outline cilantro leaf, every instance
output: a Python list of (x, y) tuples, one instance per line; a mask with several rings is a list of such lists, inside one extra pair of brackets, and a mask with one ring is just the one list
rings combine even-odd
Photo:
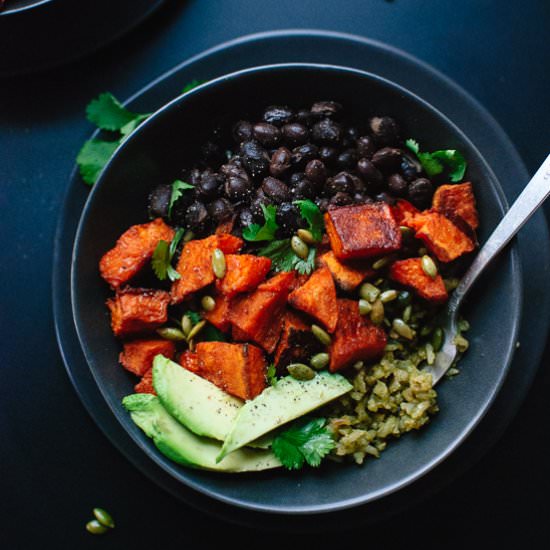
[(438, 150), (431, 153), (425, 152), (421, 152), (418, 142), (412, 139), (407, 139), (405, 143), (406, 147), (410, 149), (416, 155), (427, 175), (431, 177), (442, 173), (446, 166), (449, 170), (449, 178), (454, 183), (461, 181), (466, 171), (467, 163), (464, 157), (459, 151), (454, 149)]
[(227, 336), (216, 327), (208, 323), (201, 331), (199, 337), (201, 341), (210, 342), (215, 342), (213, 341), (222, 342), (227, 342)]
[(270, 386), (275, 386), (277, 382), (276, 369), (275, 365), (272, 363), (268, 365), (266, 372), (266, 377), (267, 381)]
[(182, 195), (185, 190), (190, 189), (194, 189), (193, 185), (178, 179), (176, 179), (172, 184), (172, 188), (171, 195), (169, 203), (168, 212), (168, 217), (171, 217), (171, 214), (173, 206)]
[(318, 467), (325, 456), (335, 447), (335, 443), (328, 429), (325, 427), (326, 419), (322, 418), (308, 420), (304, 420), (297, 422), (287, 430), (277, 435), (273, 440), (272, 447), (274, 453), (285, 467), (289, 469), (300, 469), (306, 463), (314, 467)]
[(323, 215), (317, 205), (312, 201), (308, 199), (303, 200), (298, 200), (293, 203), (298, 206), (300, 210), (300, 214), (308, 223), (308, 228), (316, 241), (321, 241), (324, 225)]
[(265, 206), (264, 204), (261, 204), (265, 222), (261, 227), (259, 224), (252, 224), (243, 230), (242, 235), (245, 240), (252, 241), (273, 241), (276, 232), (279, 227), (276, 221), (276, 207), (272, 205)]
[(186, 84), (182, 90), (182, 94), (187, 92), (202, 84), (206, 82), (207, 81), (202, 81), (195, 79), (193, 79), (193, 80)]
[(86, 110), (87, 119), (101, 129), (111, 131), (120, 131), (121, 129), (137, 119), (143, 119), (149, 116), (149, 114), (145, 115), (129, 112), (109, 91), (101, 94), (87, 105)]
[(86, 141), (78, 154), (76, 161), (82, 178), (87, 183), (91, 185), (95, 183), (102, 169), (107, 163), (119, 145), (121, 141), (106, 141), (94, 138)]
[(153, 253), (152, 260), (152, 268), (159, 280), (164, 280), (167, 278), (172, 281), (174, 281), (180, 278), (180, 274), (172, 267), (171, 262), (175, 253), (177, 246), (183, 235), (183, 229), (179, 229), (176, 233), (170, 244), (163, 240), (159, 241)]
[(277, 272), (297, 270), (301, 274), (310, 274), (314, 269), (315, 265), (316, 249), (310, 246), (308, 257), (304, 260), (297, 256), (291, 248), (290, 239), (274, 240), (267, 245), (259, 249), (257, 255), (268, 257), (272, 260), (272, 269)]
[(193, 325), (201, 321), (202, 317), (200, 313), (192, 310), (187, 310), (184, 315), (188, 316), (191, 320), (193, 324)]

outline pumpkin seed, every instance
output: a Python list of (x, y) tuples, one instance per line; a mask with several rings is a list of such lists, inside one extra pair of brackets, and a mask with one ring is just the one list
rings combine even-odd
[(438, 274), (438, 270), (436, 265), (433, 259), (428, 255), (423, 255), (421, 259), (421, 267), (425, 274), (434, 279)]
[(415, 335), (415, 332), (406, 322), (399, 318), (395, 318), (392, 323), (392, 328), (398, 335), (410, 340), (414, 339)]
[(409, 304), (404, 310), (402, 316), (402, 317), (405, 322), (409, 322), (412, 312), (412, 305)]
[(299, 363), (288, 364), (287, 369), (288, 373), (295, 379), (304, 381), (313, 379), (315, 376), (315, 371), (310, 367), (304, 364)]
[(380, 291), (377, 287), (372, 284), (367, 282), (367, 283), (362, 284), (359, 290), (359, 294), (361, 298), (366, 300), (371, 303), (375, 302), (379, 295)]
[(302, 259), (307, 259), (309, 252), (309, 248), (305, 242), (298, 236), (294, 235), (291, 239), (291, 247), (295, 254)]
[(97, 519), (93, 519), (86, 524), (86, 528), (88, 532), (95, 535), (99, 535), (103, 534), (108, 531), (109, 528), (104, 525), (101, 524)]
[(206, 295), (202, 297), (201, 301), (201, 305), (204, 310), (208, 312), (212, 311), (216, 306), (216, 304), (215, 300), (212, 296)]
[(386, 256), (379, 259), (374, 262), (373, 261), (372, 268), (376, 270), (377, 270), (381, 269), (386, 266), (392, 261), (393, 261), (393, 256), (389, 255), (391, 256)]
[(194, 339), (189, 339), (188, 342), (188, 348), (190, 352), (194, 352), (195, 350), (195, 343)]
[(186, 336), (183, 331), (177, 328), (173, 327), (163, 327), (156, 330), (157, 333), (163, 338), (167, 340), (174, 341), (181, 341), (186, 339)]
[(193, 323), (191, 319), (188, 315), (183, 315), (181, 321), (181, 326), (183, 333), (187, 336), (192, 328), (193, 324)]
[(383, 303), (387, 303), (394, 300), (398, 298), (398, 292), (395, 290), (391, 289), (385, 291), (380, 294), (380, 299)]
[(359, 370), (363, 368), (364, 366), (364, 362), (362, 361), (357, 361), (357, 362), (352, 365), (352, 366), (355, 370)]
[(372, 309), (372, 307), (371, 303), (366, 300), (362, 299), (360, 299), (358, 303), (359, 305), (359, 311), (360, 315), (366, 315), (370, 313)]
[(432, 344), (428, 343), (425, 345), (426, 359), (428, 365), (433, 365), (435, 361), (435, 353)]
[(442, 328), (441, 327), (437, 327), (433, 332), (431, 340), (431, 344), (433, 348), (434, 352), (439, 352), (443, 344), (444, 336), (444, 332)]
[(405, 226), (400, 226), (400, 228), (399, 228), (402, 235), (402, 237), (407, 238), (413, 234), (413, 230), (409, 227)]
[(329, 363), (330, 357), (328, 353), (319, 353), (315, 355), (310, 359), (310, 366), (317, 370), (320, 370), (326, 367)]
[(193, 231), (189, 230), (187, 230), (184, 234), (182, 238), (183, 242), (188, 242), (194, 239), (195, 235)]
[(376, 325), (380, 325), (384, 320), (384, 306), (381, 300), (377, 299), (372, 305), (372, 309), (370, 313), (370, 318), (372, 322)]
[(327, 346), (331, 344), (331, 338), (329, 334), (323, 329), (319, 326), (315, 324), (311, 324), (311, 330), (313, 334), (322, 344), (327, 345)]
[(187, 336), (187, 339), (189, 343), (202, 329), (205, 326), (206, 322), (205, 320), (201, 320), (195, 325), (193, 327)]
[(317, 243), (313, 235), (309, 230), (305, 229), (298, 229), (297, 234), (298, 237), (305, 243), (312, 245)]
[(114, 521), (112, 517), (105, 509), (97, 507), (93, 509), (93, 513), (98, 522), (104, 526), (110, 528), (114, 528), (115, 526)]
[(220, 279), (223, 278), (226, 272), (226, 263), (225, 256), (222, 250), (216, 248), (212, 254), (212, 266), (215, 276)]

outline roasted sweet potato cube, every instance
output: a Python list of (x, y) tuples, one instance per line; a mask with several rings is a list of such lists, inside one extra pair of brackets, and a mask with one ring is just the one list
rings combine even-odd
[(306, 313), (318, 321), (331, 333), (335, 330), (338, 318), (338, 313), (335, 284), (330, 271), (327, 267), (321, 267), (313, 272), (305, 284), (290, 293), (288, 301), (291, 306)]
[(115, 336), (120, 337), (128, 335), (149, 332), (159, 327), (167, 321), (167, 310), (170, 299), (169, 293), (161, 290), (134, 288), (127, 288), (118, 291), (115, 297), (107, 300), (107, 305), (111, 313), (111, 325)]
[(341, 207), (328, 211), (324, 216), (326, 229), (330, 242), (331, 248), (337, 258), (341, 260), (364, 258), (385, 254), (399, 250), (401, 246), (401, 232), (388, 204), (380, 202), (378, 203)]
[(218, 342), (202, 342), (196, 345), (196, 352), (200, 367), (200, 375), (230, 394), (245, 400), (252, 399), (262, 392), (266, 385), (266, 362), (262, 352), (258, 347), (250, 344), (237, 344)]
[(236, 294), (254, 290), (265, 278), (271, 268), (271, 259), (265, 257), (246, 254), (239, 255), (229, 254), (225, 256), (226, 264), (226, 273), (224, 277), (216, 281), (217, 290), (230, 298)]
[(238, 342), (246, 342), (250, 340), (252, 340), (251, 339), (248, 334), (235, 325), (231, 325), (231, 333), (233, 340), (237, 341)]
[(391, 279), (414, 290), (419, 296), (431, 302), (438, 303), (444, 303), (448, 298), (448, 296), (443, 279), (438, 273), (434, 279), (426, 274), (422, 268), (422, 260), (419, 258), (410, 258), (394, 262), (391, 266), (388, 274)]
[(230, 318), (231, 299), (229, 297), (222, 294), (216, 293), (214, 296), (215, 302), (215, 306), (213, 310), (204, 312), (203, 317), (222, 332), (227, 332), (231, 329)]
[(344, 263), (337, 259), (331, 250), (319, 257), (318, 262), (321, 265), (327, 267), (330, 271), (333, 278), (338, 287), (347, 292), (353, 291), (356, 288), (367, 278), (372, 276), (376, 273), (370, 266), (362, 265), (362, 261), (349, 261)]
[(415, 236), (423, 241), (428, 249), (442, 262), (449, 262), (454, 260), (464, 254), (473, 251), (476, 245), (475, 241), (444, 215), (430, 210), (417, 215), (409, 221), (409, 226), (416, 230)]
[(171, 294), (172, 304), (179, 303), (187, 298), (193, 293), (214, 282), (215, 278), (212, 266), (212, 253), (217, 248), (221, 249), (225, 254), (232, 254), (236, 252), (242, 247), (243, 241), (235, 236), (225, 234), (213, 235), (201, 240), (193, 240), (185, 244), (181, 253), (176, 269), (181, 277), (172, 283)]
[(466, 182), (461, 184), (449, 184), (441, 185), (434, 193), (432, 204), (432, 209), (444, 215), (452, 220), (454, 216), (459, 215), (474, 231), (479, 225), (479, 221), (475, 198), (473, 192), (471, 182)]
[(330, 346), (330, 359), (329, 370), (333, 372), (343, 369), (360, 360), (367, 361), (376, 359), (382, 355), (388, 339), (383, 329), (375, 325), (365, 316), (360, 316), (357, 301), (345, 299), (338, 299), (339, 321)]
[(145, 372), (151, 368), (155, 356), (159, 354), (171, 359), (175, 356), (175, 343), (170, 341), (161, 339), (138, 339), (124, 342), (122, 351), (119, 356), (119, 361), (124, 368), (139, 376), (143, 376)]
[(181, 354), (179, 360), (180, 365), (186, 369), (196, 374), (200, 375), (200, 365), (197, 354), (196, 352), (192, 352), (188, 350)]
[(160, 239), (170, 243), (174, 236), (174, 230), (165, 223), (160, 217), (148, 223), (132, 226), (119, 237), (114, 248), (108, 251), (101, 259), (99, 265), (101, 277), (115, 290), (130, 280), (140, 271), (151, 258)]
[(397, 223), (398, 224), (407, 226), (407, 221), (413, 217), (420, 212), (417, 208), (408, 201), (403, 199), (398, 199), (391, 207), (392, 212)]
[(278, 341), (282, 327), (282, 321), (289, 292), (294, 279), (294, 274), (285, 272), (277, 275), (259, 286), (255, 291), (249, 294), (238, 296), (233, 299), (230, 316), (230, 320), (233, 327), (233, 337), (239, 340), (251, 341), (258, 344), (270, 354), (274, 351)]
[(283, 326), (280, 339), (275, 352), (274, 359), (274, 363), (280, 373), (288, 364), (296, 362), (307, 362), (310, 357), (323, 349), (322, 345), (312, 333), (309, 325), (295, 312), (288, 310), (283, 318)]
[(148, 393), (156, 395), (153, 385), (153, 370), (151, 366), (144, 374), (141, 379), (134, 387), (134, 391), (137, 393)]

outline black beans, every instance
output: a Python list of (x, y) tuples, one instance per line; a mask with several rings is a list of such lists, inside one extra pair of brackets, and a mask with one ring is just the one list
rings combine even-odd
[(349, 173), (345, 172), (341, 172), (330, 178), (326, 181), (325, 188), (325, 192), (329, 195), (333, 195), (339, 192), (342, 192), (347, 194), (351, 194), (355, 192), (355, 188), (354, 181), (352, 177)]
[(224, 198), (220, 198), (215, 200), (207, 206), (208, 213), (215, 222), (219, 223), (228, 219), (232, 216), (234, 211), (232, 203), (228, 200)]
[(251, 123), (247, 121), (243, 121), (241, 120), (236, 123), (233, 128), (233, 139), (238, 143), (251, 140), (253, 137), (253, 127)]
[(399, 197), (402, 197), (406, 195), (408, 186), (408, 183), (401, 174), (396, 173), (389, 176), (388, 181), (388, 188), (389, 192)]
[(358, 161), (357, 166), (357, 170), (365, 182), (371, 185), (371, 187), (375, 188), (381, 185), (383, 181), (383, 176), (382, 174), (371, 161), (365, 158), (363, 158)]
[(285, 147), (280, 147), (272, 155), (270, 164), (269, 169), (271, 175), (277, 177), (281, 176), (290, 168), (291, 164), (291, 154), (290, 150)]
[(407, 181), (411, 181), (419, 177), (422, 171), (422, 167), (418, 160), (412, 158), (412, 156), (404, 152), (401, 162), (400, 167), (400, 172)]
[(314, 198), (317, 192), (316, 187), (309, 179), (303, 178), (291, 189), (291, 191), (295, 199), (310, 199)]
[(400, 129), (394, 119), (388, 116), (384, 116), (382, 117), (373, 117), (370, 121), (370, 127), (378, 143), (382, 145), (395, 145), (399, 142)]
[(283, 138), (285, 142), (288, 146), (293, 147), (304, 144), (308, 141), (309, 136), (309, 132), (308, 128), (304, 125), (300, 123), (295, 122), (285, 124), (282, 128), (282, 132)]
[(305, 171), (305, 175), (307, 179), (316, 184), (321, 185), (324, 183), (327, 177), (327, 170), (323, 162), (317, 159), (313, 159), (306, 164)]
[(338, 151), (336, 148), (329, 146), (322, 146), (319, 150), (319, 159), (324, 162), (328, 166), (335, 166), (338, 156)]
[(400, 149), (389, 147), (385, 147), (375, 152), (371, 160), (374, 165), (381, 171), (392, 171), (398, 169), (400, 165), (402, 156), (402, 152)]
[(324, 118), (313, 125), (311, 134), (314, 141), (321, 142), (319, 143), (332, 145), (337, 144), (342, 140), (342, 128), (340, 124), (329, 118)]
[(167, 217), (172, 191), (172, 184), (163, 184), (154, 188), (148, 198), (148, 210), (150, 218), (163, 217)]
[(279, 226), (279, 237), (288, 237), (295, 233), (301, 226), (300, 224), (301, 220), (298, 207), (290, 202), (284, 202), (277, 207), (276, 221)]
[(268, 171), (270, 160), (266, 150), (261, 145), (258, 141), (250, 140), (251, 141), (246, 141), (241, 144), (241, 152), (243, 165), (249, 174), (253, 177), (260, 177)]
[(224, 186), (224, 190), (227, 197), (231, 200), (236, 201), (241, 200), (251, 195), (253, 187), (250, 178), (246, 172), (246, 171), (239, 167), (235, 167), (231, 174), (228, 176)]
[(313, 104), (311, 108), (311, 113), (315, 115), (326, 117), (337, 115), (342, 109), (342, 105), (336, 102), (332, 101), (320, 101)]
[(290, 190), (286, 184), (280, 180), (270, 176), (264, 179), (262, 183), (261, 189), (270, 200), (271, 204), (278, 204), (290, 200), (291, 196)]
[(410, 183), (408, 190), (408, 197), (411, 203), (418, 208), (424, 208), (429, 206), (434, 191), (432, 183), (426, 178), (418, 178)]
[(338, 207), (353, 204), (354, 200), (350, 194), (345, 192), (338, 192), (329, 200), (329, 207), (334, 206)]
[(299, 168), (304, 167), (311, 160), (312, 160), (318, 156), (318, 147), (311, 143), (307, 143), (293, 149), (292, 154), (291, 161), (294, 166)]
[(259, 142), (265, 147), (270, 148), (277, 146), (281, 138), (281, 130), (277, 127), (271, 124), (265, 122), (261, 122), (253, 125), (253, 134), (255, 139)]
[(340, 168), (345, 169), (349, 169), (354, 167), (358, 159), (356, 151), (353, 149), (348, 149), (343, 151), (338, 155), (337, 159), (337, 163)]
[(240, 211), (239, 216), (239, 224), (243, 227), (247, 227), (254, 223), (254, 217), (250, 209), (249, 208), (245, 208)]
[(357, 144), (356, 146), (358, 155), (360, 158), (371, 159), (377, 148), (376, 144), (373, 138), (368, 136), (362, 136), (357, 139)]
[(263, 121), (276, 126), (281, 126), (291, 120), (293, 116), (293, 110), (286, 106), (270, 106), (265, 109), (262, 117)]
[(187, 228), (194, 230), (201, 230), (208, 218), (208, 214), (207, 210), (205, 206), (202, 202), (196, 201), (188, 207), (185, 216), (185, 224)]
[(208, 172), (204, 172), (201, 177), (200, 182), (197, 187), (197, 190), (201, 196), (207, 199), (213, 199), (217, 197), (221, 194), (223, 185), (225, 179), (222, 175), (214, 173)]

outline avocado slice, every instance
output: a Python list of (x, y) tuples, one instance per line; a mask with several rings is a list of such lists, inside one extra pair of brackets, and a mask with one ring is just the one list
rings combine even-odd
[(132, 394), (124, 398), (122, 402), (124, 407), (129, 411), (132, 419), (154, 442), (159, 451), (173, 461), (186, 466), (203, 469), (224, 472), (235, 472), (258, 471), (275, 468), (282, 465), (271, 451), (263, 450), (242, 449), (228, 457), (219, 464), (216, 459), (221, 450), (221, 443), (211, 439), (199, 436), (188, 430), (168, 413), (161, 403), (157, 396), (150, 394)]
[(347, 379), (340, 375), (324, 371), (316, 374), (313, 379), (305, 381), (297, 380), (289, 376), (280, 379), (275, 385), (266, 389), (257, 397), (245, 403), (238, 414), (237, 418), (217, 458), (219, 462), (229, 454), (284, 424), (303, 415), (350, 391), (352, 386)]

